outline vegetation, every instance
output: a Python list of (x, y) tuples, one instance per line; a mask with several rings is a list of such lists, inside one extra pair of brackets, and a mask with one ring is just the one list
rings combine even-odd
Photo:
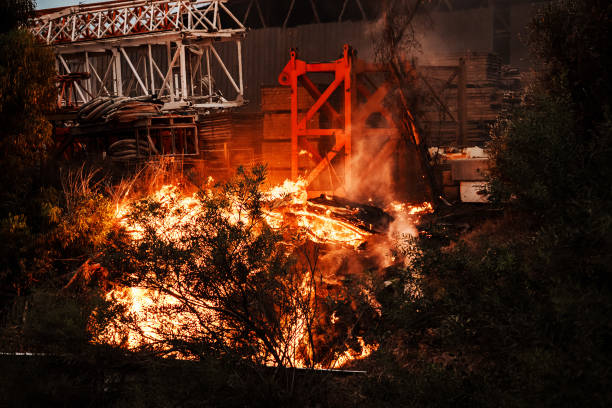
[[(218, 190), (200, 190), (195, 201), (196, 210), (171, 203), (167, 206), (158, 198), (150, 197), (134, 204), (128, 216), (130, 225), (144, 226), (143, 236), (136, 239), (115, 239), (119, 244), (111, 254), (113, 269), (124, 271), (126, 285), (142, 287), (176, 299), (178, 304), (160, 304), (156, 313), (171, 321), (182, 321), (185, 327), (160, 327), (158, 333), (162, 349), (166, 352), (177, 352), (185, 356), (203, 357), (208, 355), (232, 353), (235, 358), (245, 358), (259, 364), (274, 362), (278, 367), (291, 365), (296, 353), (291, 347), (296, 335), (296, 326), (301, 318), (310, 319), (307, 308), (308, 300), (303, 300), (299, 291), (303, 274), (296, 272), (288, 262), (286, 245), (281, 245), (282, 235), (269, 227), (263, 217), (260, 187), (265, 175), (263, 167), (255, 167), (252, 172), (240, 170), (238, 178), (225, 184)], [(170, 196), (171, 202), (181, 197)]]
[[(358, 404), (428, 406), (609, 406), (612, 400), (609, 369), (612, 357), (605, 344), (609, 344), (612, 297), (610, 275), (611, 158), (610, 79), (605, 67), (610, 65), (610, 26), (612, 9), (607, 2), (563, 0), (546, 5), (531, 23), (530, 43), (542, 69), (537, 80), (526, 93), (523, 105), (497, 123), (489, 149), (493, 160), (490, 192), (494, 200), (505, 208), (503, 218), (490, 221), (450, 244), (443, 226), (429, 225), (430, 238), (417, 240), (408, 246), (415, 259), (407, 270), (398, 271), (394, 290), (386, 294), (386, 316), (380, 349), (369, 367), (372, 371), (371, 382), (359, 387), (354, 399)], [(404, 288), (421, 288), (416, 294)], [(381, 388), (388, 390), (381, 396)]]
[(94, 288), (81, 287), (71, 292), (61, 292), (80, 265), (104, 246), (114, 216), (109, 199), (102, 194), (103, 188), (95, 172), (82, 167), (75, 169), (52, 159), (51, 125), (44, 116), (55, 108), (56, 98), (54, 58), (51, 50), (38, 45), (31, 34), (21, 27), (30, 16), (34, 7), (30, 1), (5, 1), (1, 3), (2, 19), (9, 18), (9, 23), (3, 24), (0, 36), (0, 165), (0, 243), (0, 343), (2, 351), (11, 350), (45, 351), (70, 349), (75, 351), (88, 344), (92, 336), (88, 331), (91, 311), (102, 304), (99, 294)]

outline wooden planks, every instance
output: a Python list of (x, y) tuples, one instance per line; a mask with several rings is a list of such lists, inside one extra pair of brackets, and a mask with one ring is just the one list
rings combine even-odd
[(443, 146), (456, 145), (457, 139), (459, 112), (458, 106), (459, 96), (457, 76), (455, 72), (461, 57), (465, 61), (466, 79), (464, 100), (466, 116), (464, 141), (465, 145), (483, 145), (490, 139), (490, 128), (500, 115), (519, 102), (522, 89), (521, 74), (517, 69), (502, 65), (499, 57), (495, 54), (470, 52), (462, 54), (453, 54), (431, 58), (427, 64), (419, 68), (421, 74), (431, 85), (437, 93), (438, 97), (449, 110), (452, 117), (445, 113), (436, 103), (425, 103), (421, 108), (420, 118), (427, 144), (431, 146)]

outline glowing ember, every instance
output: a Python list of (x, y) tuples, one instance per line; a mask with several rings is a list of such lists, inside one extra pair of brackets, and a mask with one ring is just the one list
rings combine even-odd
[(264, 192), (263, 197), (265, 201), (284, 200), (289, 199), (291, 204), (303, 204), (307, 202), (306, 180), (300, 179), (297, 181), (285, 180), (283, 184), (273, 187), (267, 191)]
[(428, 202), (424, 202), (419, 205), (412, 205), (408, 203), (392, 202), (387, 208), (388, 211), (395, 213), (402, 213), (410, 215), (414, 215), (431, 213), (434, 211), (432, 205)]
[(351, 350), (347, 350), (336, 358), (336, 366), (341, 367), (350, 361), (358, 360), (366, 358), (378, 349), (378, 345), (374, 344), (366, 344), (362, 337), (358, 336), (357, 339), (360, 346), (361, 352), (356, 352)]
[(133, 349), (146, 344), (153, 344), (162, 340), (160, 332), (172, 332), (178, 335), (184, 327), (198, 323), (186, 315), (169, 319), (154, 312), (158, 308), (177, 306), (180, 302), (174, 297), (160, 294), (156, 292), (136, 287), (117, 287), (107, 294), (107, 300), (112, 300), (126, 308), (125, 316), (131, 323), (115, 323), (124, 327), (108, 328), (97, 341), (105, 343), (118, 345)]

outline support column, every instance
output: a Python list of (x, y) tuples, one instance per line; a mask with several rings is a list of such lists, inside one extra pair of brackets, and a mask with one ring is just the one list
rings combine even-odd
[[(297, 180), (298, 176), (298, 93), (298, 76), (296, 70), (294, 69), (290, 71), (291, 99), (291, 180)], [(295, 51), (291, 51), (292, 62), (295, 63), (296, 55)]]
[(147, 44), (148, 48), (148, 59), (150, 74), (150, 90), (151, 94), (155, 94), (155, 80), (154, 73), (153, 60), (152, 53), (151, 44)]
[(350, 55), (350, 51), (345, 44), (345, 64), (344, 87), (345, 131), (345, 179), (344, 183), (347, 191), (351, 188), (352, 176), (351, 164), (352, 156), (352, 103), (353, 99), (352, 84), (352, 56)]
[(121, 59), (120, 54), (117, 48), (112, 48), (113, 62), (113, 80), (114, 94), (117, 96), (123, 96), (122, 80), (121, 67)]
[[(171, 45), (172, 44), (168, 41), (166, 44), (167, 51), (167, 55), (169, 80), (168, 85), (169, 87), (170, 101), (173, 102), (175, 98), (174, 81), (172, 62)], [(163, 85), (162, 83), (162, 87), (163, 89)]]
[(85, 84), (85, 88), (88, 93), (89, 91), (89, 94), (93, 95), (93, 79), (91, 76), (89, 61), (89, 55), (87, 51), (85, 51), (85, 65), (84, 63), (85, 72), (90, 76), (86, 79)]
[(208, 45), (206, 48), (206, 58), (207, 72), (208, 94), (208, 102), (213, 102), (212, 83), (211, 71), (210, 58), (210, 48)]
[(242, 60), (242, 53), (241, 40), (238, 40), (237, 43), (238, 68), (240, 96), (244, 95), (243, 79)]
[(458, 98), (457, 102), (458, 120), (457, 137), (456, 142), (459, 147), (465, 146), (467, 142), (466, 128), (467, 114), (467, 105), (466, 90), (467, 76), (466, 71), (465, 60), (463, 57), (459, 59), (457, 81), (457, 94)]
[(181, 96), (180, 100), (184, 100), (188, 97), (187, 78), (186, 70), (185, 51), (185, 47), (181, 42), (177, 42), (177, 46), (180, 47), (179, 61), (180, 67), (180, 76)]
[[(55, 65), (55, 70), (57, 75), (60, 75), (60, 68), (59, 59), (59, 55), (56, 55), (54, 59)], [(60, 107), (62, 106), (62, 94), (60, 93), (58, 93), (57, 100), (57, 106)]]

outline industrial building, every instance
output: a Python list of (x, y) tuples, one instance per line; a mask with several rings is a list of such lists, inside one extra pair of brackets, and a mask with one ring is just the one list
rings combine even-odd
[[(365, 198), (378, 192), (383, 177), (395, 192), (409, 196), (423, 190), (423, 164), (433, 165), (432, 157), (423, 158), (434, 146), (465, 159), (471, 156), (458, 149), (486, 144), (491, 124), (509, 107), (518, 102), (530, 68), (527, 51), (521, 39), (538, 3), (519, 0), (429, 0), (419, 1), (327, 0), (161, 0), (153, 1), (113, 1), (38, 11), (30, 29), (41, 42), (54, 47), (58, 74), (58, 113), (53, 115), (59, 154), (78, 154), (119, 162), (150, 160), (157, 156), (174, 156), (219, 179), (230, 175), (236, 167), (267, 163), (270, 185), (299, 177), (306, 179), (312, 196), (323, 193)], [(410, 21), (414, 36), (411, 49), (396, 58), (398, 64), (393, 70), (381, 56), (389, 10), (401, 3), (414, 15)], [(459, 198), (460, 183), (480, 181), (484, 160), (477, 158), (464, 167), (441, 162), (431, 180), (451, 201)], [(419, 102), (398, 106), (398, 89), (406, 88), (406, 79), (417, 93), (410, 96)]]

